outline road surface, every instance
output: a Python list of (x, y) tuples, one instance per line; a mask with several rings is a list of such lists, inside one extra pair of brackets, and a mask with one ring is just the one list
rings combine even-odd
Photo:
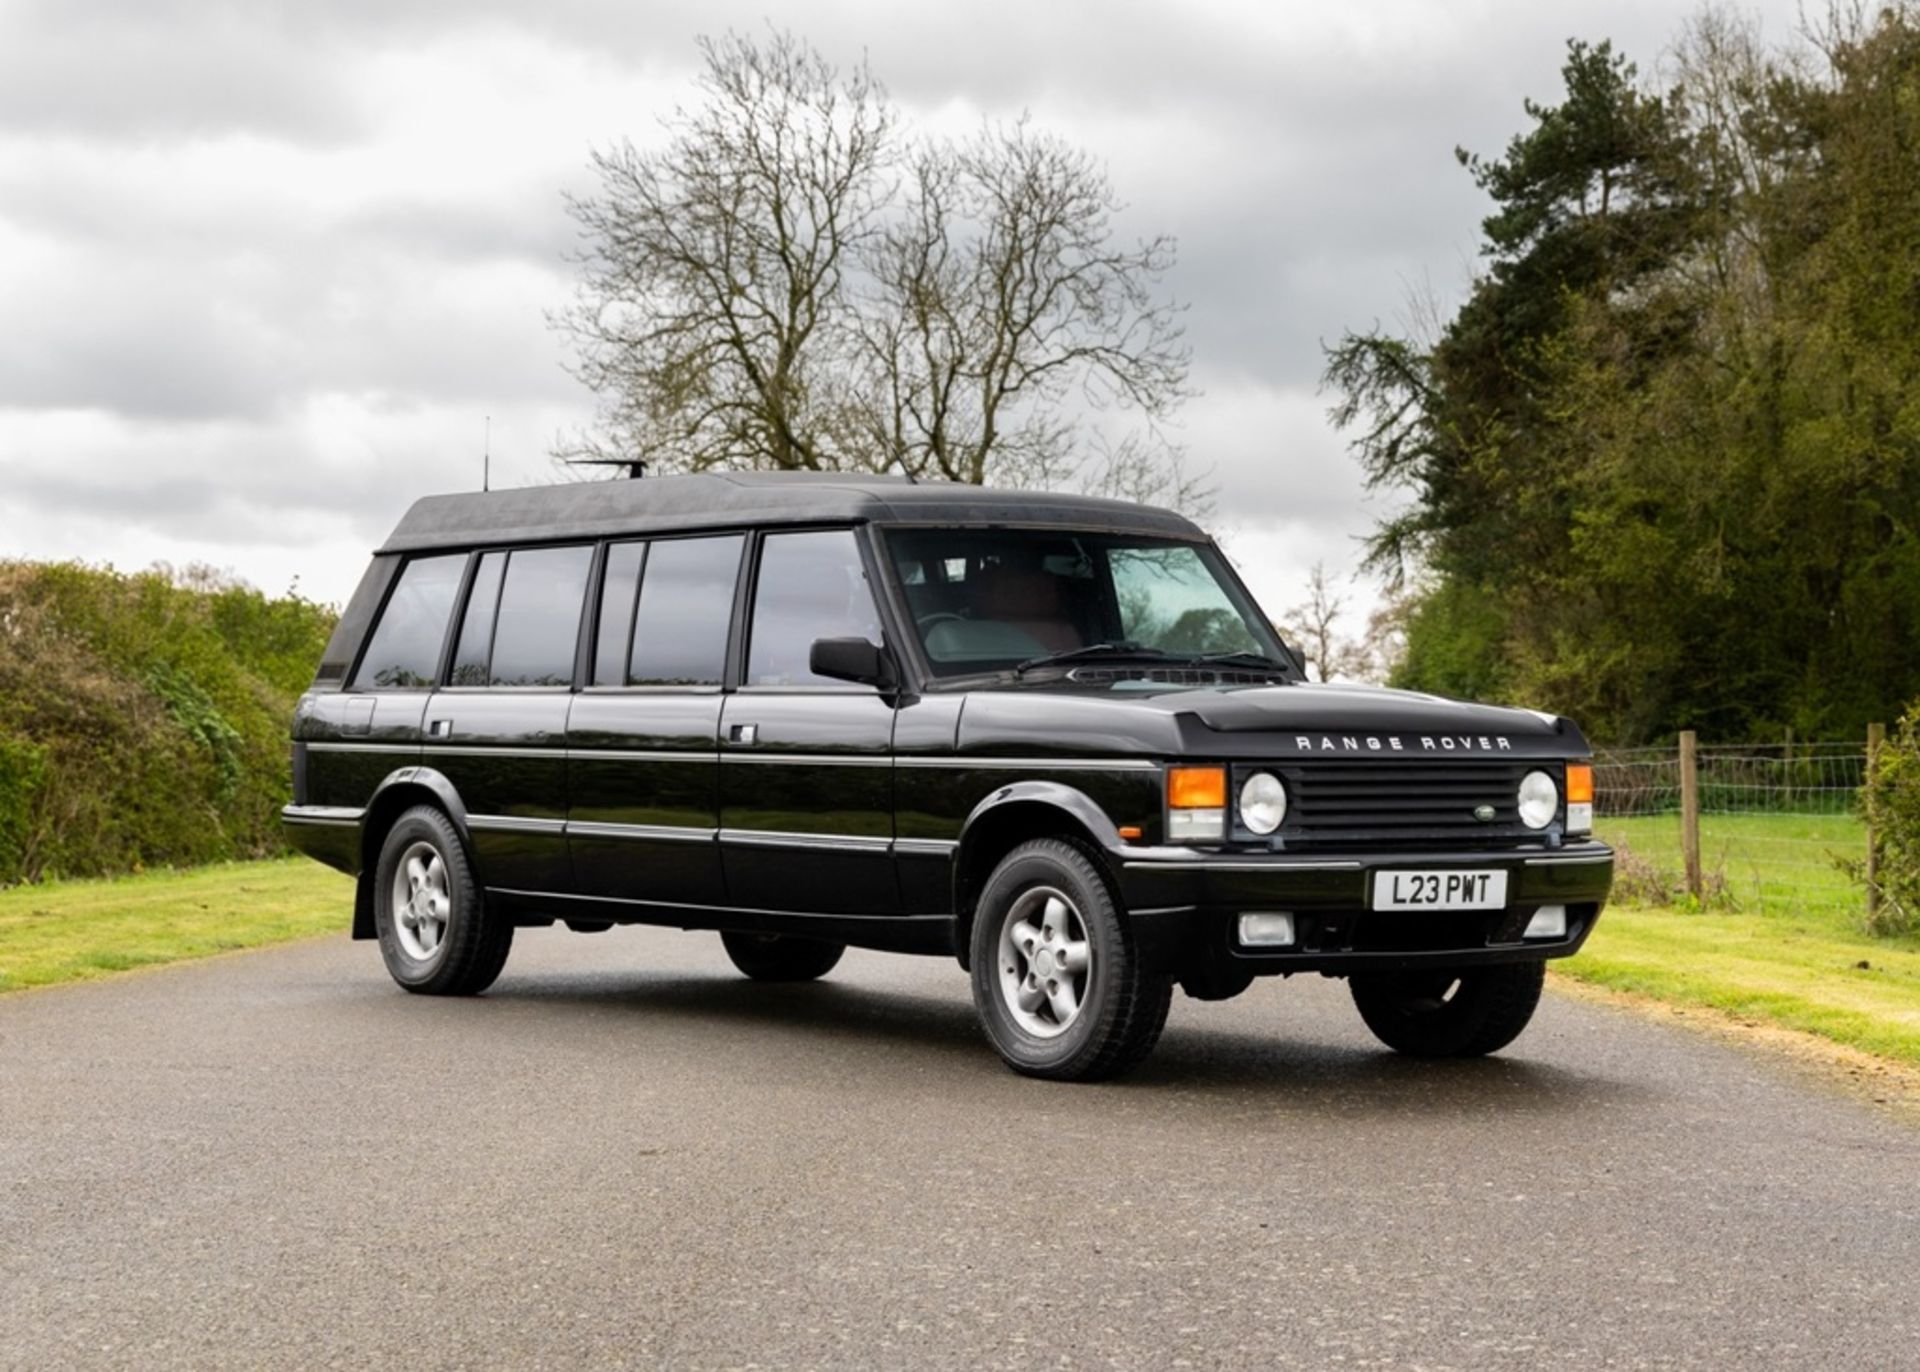
[(1074, 1088), (1008, 1074), (975, 1030), (964, 977), (946, 962), (854, 953), (822, 984), (767, 988), (735, 977), (714, 936), (619, 929), (605, 935), (525, 932), (498, 987), (477, 1001), (416, 999), (388, 983), (373, 946), (328, 939), (84, 986), (0, 997), (0, 1367), (828, 1367), (1920, 1367), (1920, 1131), (1788, 1068), (1705, 1036), (1551, 994), (1530, 1031), (1502, 1058), (1434, 1066), (1378, 1051), (1335, 981), (1266, 982), (1224, 1006), (1177, 999), (1167, 1036), (1144, 1070), (1119, 1085)]

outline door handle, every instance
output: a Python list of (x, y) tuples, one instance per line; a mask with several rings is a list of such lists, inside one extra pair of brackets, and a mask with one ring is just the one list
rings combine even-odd
[(428, 737), (433, 738), (445, 738), (451, 736), (453, 722), (450, 718), (430, 721), (428, 728)]
[(729, 742), (744, 745), (751, 745), (757, 743), (757, 724), (734, 724), (729, 727)]

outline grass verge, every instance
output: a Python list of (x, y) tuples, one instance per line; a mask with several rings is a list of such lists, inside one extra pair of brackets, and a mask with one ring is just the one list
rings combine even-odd
[(0, 891), (0, 992), (96, 978), (131, 969), (345, 930), (351, 914), (351, 880), (303, 857), (111, 879), (30, 886)]
[(1793, 1029), (1907, 1065), (1920, 1065), (1920, 939), (1875, 939), (1860, 931), (1852, 915), (1815, 909), (1801, 913), (1688, 913), (1659, 909), (1610, 907), (1580, 955), (1552, 964), (1557, 973), (1589, 984)]

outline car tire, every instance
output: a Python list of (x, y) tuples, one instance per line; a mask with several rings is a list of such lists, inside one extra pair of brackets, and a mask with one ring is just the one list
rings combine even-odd
[(1534, 960), (1453, 971), (1354, 975), (1350, 980), (1351, 995), (1365, 1023), (1380, 1041), (1398, 1053), (1425, 1058), (1486, 1056), (1507, 1046), (1526, 1028), (1538, 1004), (1544, 984), (1544, 961)]
[(1067, 841), (1043, 838), (1018, 847), (997, 866), (979, 895), (971, 936), (972, 989), (979, 1018), (990, 1042), (1013, 1071), (1044, 1079), (1085, 1082), (1115, 1078), (1136, 1067), (1150, 1053), (1164, 1028), (1171, 997), (1171, 978), (1145, 970), (1130, 927), (1106, 879), (1087, 852)]
[(843, 944), (787, 935), (751, 932), (723, 932), (721, 936), (727, 954), (738, 970), (753, 980), (772, 982), (796, 982), (818, 979), (837, 965), (846, 950)]
[(427, 805), (404, 812), (387, 833), (374, 874), (374, 909), (376, 930), (384, 961), (392, 978), (409, 992), (438, 995), (472, 995), (486, 990), (498, 977), (512, 947), (514, 925), (488, 909), (461, 836), (444, 812)]

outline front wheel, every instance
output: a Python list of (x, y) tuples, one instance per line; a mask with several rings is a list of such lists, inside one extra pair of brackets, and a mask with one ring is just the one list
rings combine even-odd
[(1060, 840), (1046, 839), (1023, 844), (1000, 863), (980, 894), (972, 931), (971, 972), (975, 1005), (990, 1041), (1011, 1068), (1026, 1075), (1058, 1080), (1089, 1081), (1116, 1077), (1132, 1069), (1149, 1054), (1164, 1026), (1170, 1004), (1171, 980), (1144, 970), (1128, 926), (1100, 872), (1082, 849)]
[(422, 805), (404, 812), (386, 835), (374, 877), (375, 924), (384, 961), (393, 979), (407, 990), (421, 994), (470, 995), (483, 991), (496, 980), (510, 952), (514, 931), (511, 922), (488, 910), (459, 834), (443, 811)]
[(1402, 1054), (1426, 1058), (1482, 1056), (1506, 1047), (1526, 1028), (1537, 1006), (1544, 984), (1545, 963), (1538, 960), (1449, 971), (1356, 975), (1350, 978), (1350, 992), (1365, 1023), (1382, 1043)]

